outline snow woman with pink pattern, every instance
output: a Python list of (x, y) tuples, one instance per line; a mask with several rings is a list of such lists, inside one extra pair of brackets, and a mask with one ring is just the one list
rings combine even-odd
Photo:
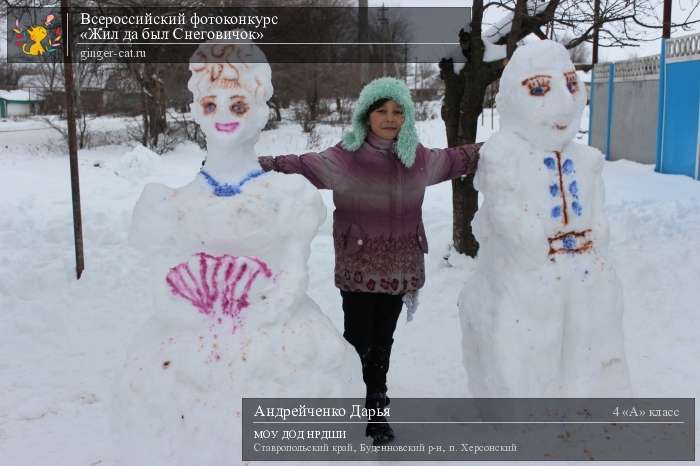
[(256, 45), (201, 44), (191, 59), (188, 87), (193, 94), (192, 115), (207, 138), (206, 163), (189, 183), (177, 189), (154, 183), (146, 186), (134, 209), (129, 241), (153, 268), (152, 300), (153, 310), (130, 344), (124, 369), (117, 382), (114, 399), (113, 424), (120, 464), (179, 465), (228, 465), (241, 458), (241, 397), (349, 397), (361, 383), (351, 370), (354, 352), (307, 294), (308, 279), (307, 266), (311, 241), (325, 218), (325, 208), (317, 191), (301, 179), (260, 170), (254, 148), (269, 115), (266, 101), (272, 96), (271, 69)]

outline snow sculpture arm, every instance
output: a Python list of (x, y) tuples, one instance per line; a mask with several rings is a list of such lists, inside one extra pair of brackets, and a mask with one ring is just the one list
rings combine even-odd
[(462, 176), (472, 174), (476, 172), (479, 156), (479, 151), (482, 144), (470, 144), (444, 149), (427, 149), (421, 145), (418, 149), (425, 151), (425, 156), (428, 173), (428, 185), (432, 185)]
[(346, 173), (342, 158), (339, 156), (340, 151), (336, 146), (319, 153), (308, 153), (301, 155), (283, 155), (275, 157), (260, 157), (259, 162), (264, 171), (274, 170), (281, 173), (290, 174), (300, 174), (310, 181), (317, 189), (334, 189), (338, 182)]
[(279, 272), (277, 286), (289, 290), (306, 290), (308, 286), (308, 264), (311, 242), (326, 218), (326, 209), (319, 192), (302, 179), (297, 177), (284, 177), (280, 175), (274, 175), (278, 177), (274, 182), (278, 191), (276, 215), (270, 221), (270, 227), (279, 233), (282, 246), (275, 261), (277, 268), (274, 272)]
[(528, 144), (512, 135), (496, 133), (484, 146), (475, 179), (475, 188), (483, 194), (484, 202), (477, 213), (474, 222), (474, 233), (485, 248), (495, 247), (495, 253), (519, 264), (526, 269), (535, 267), (548, 259), (548, 241), (542, 223), (533, 210), (528, 207), (520, 180), (518, 157), (530, 148)]
[(605, 189), (602, 175), (604, 155), (599, 151), (586, 146), (580, 146), (585, 150), (584, 155), (591, 159), (592, 167), (591, 174), (594, 178), (592, 185), (594, 190), (592, 201), (593, 208), (592, 227), (592, 237), (594, 248), (598, 250), (604, 257), (607, 253), (609, 241), (609, 225), (605, 209)]
[(134, 246), (142, 250), (152, 250), (171, 246), (174, 242), (176, 214), (170, 201), (175, 191), (167, 186), (155, 183), (146, 185), (134, 208), (132, 216), (132, 222), (129, 234), (129, 242)]

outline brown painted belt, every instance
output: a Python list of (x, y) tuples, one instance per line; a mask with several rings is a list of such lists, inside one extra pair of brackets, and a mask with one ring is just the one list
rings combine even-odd
[(576, 253), (579, 254), (588, 252), (592, 249), (593, 243), (591, 237), (592, 230), (590, 229), (580, 231), (576, 231), (562, 232), (548, 238), (549, 248), (549, 254), (550, 260), (554, 260), (554, 256), (558, 254)]

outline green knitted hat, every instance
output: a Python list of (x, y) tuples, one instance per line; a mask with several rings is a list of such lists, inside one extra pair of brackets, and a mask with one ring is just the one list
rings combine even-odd
[(374, 80), (367, 84), (361, 91), (353, 112), (352, 121), (352, 130), (343, 135), (342, 142), (342, 148), (352, 152), (357, 151), (363, 144), (368, 130), (366, 119), (366, 114), (370, 106), (379, 99), (386, 98), (393, 100), (403, 107), (404, 115), (404, 122), (399, 132), (397, 140), (394, 145), (397, 156), (408, 169), (414, 164), (416, 149), (419, 141), (415, 127), (414, 106), (409, 89), (403, 81), (388, 77), (382, 77)]

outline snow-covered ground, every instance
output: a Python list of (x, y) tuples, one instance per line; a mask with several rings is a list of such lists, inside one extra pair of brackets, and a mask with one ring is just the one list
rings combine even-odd
[[(160, 159), (142, 149), (134, 151), (126, 145), (105, 146), (79, 153), (86, 269), (81, 281), (75, 280), (68, 158), (57, 148), (54, 130), (12, 131), (42, 126), (42, 121), (0, 122), (0, 413), (0, 464), (18, 466), (41, 465), (68, 466), (115, 465), (110, 444), (108, 415), (112, 386), (132, 336), (149, 316), (148, 264), (126, 242), (133, 207), (145, 183), (154, 181), (177, 187), (189, 181), (200, 166), (204, 154), (195, 144), (183, 144)], [(621, 160), (605, 164), (606, 205), (611, 227), (611, 254), (625, 291), (625, 343), (636, 397), (695, 397), (700, 385), (700, 349), (698, 304), (700, 300), (700, 183), (687, 177), (656, 174), (652, 167)], [(408, 324), (402, 319), (397, 327), (390, 377), (390, 392), (397, 397), (469, 397), (461, 353), (461, 337), (456, 302), (464, 281), (473, 268), (473, 260), (449, 252), (452, 227), (450, 183), (428, 189), (423, 210), (431, 248), (427, 260), (427, 280), (414, 321)], [(312, 244), (309, 293), (341, 332), (343, 323), (339, 292), (333, 286), (331, 215)], [(256, 150), (262, 155), (306, 152), (307, 140), (297, 125), (287, 124), (263, 133)], [(420, 136), (425, 146), (445, 147), (444, 125), (440, 119), (417, 123)], [(319, 131), (323, 147), (336, 143), (342, 129), (322, 126)], [(483, 141), (492, 131), (488, 113), (478, 136)], [(321, 192), (330, 213), (333, 207), (330, 192)]]

